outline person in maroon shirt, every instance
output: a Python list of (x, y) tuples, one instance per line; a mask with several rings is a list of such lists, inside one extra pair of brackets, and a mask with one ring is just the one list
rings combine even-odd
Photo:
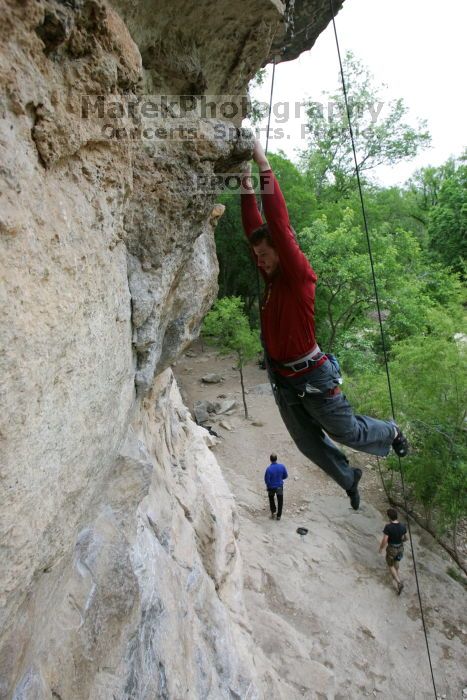
[(241, 196), (242, 223), (265, 283), (265, 289), (261, 307), (261, 329), (267, 364), (276, 401), (285, 425), (298, 448), (312, 461), (320, 467), (347, 492), (352, 507), (357, 511), (360, 501), (358, 486), (362, 473), (360, 469), (351, 467), (345, 454), (334, 444), (333, 440), (358, 450), (380, 456), (386, 456), (392, 447), (399, 456), (406, 456), (409, 444), (401, 431), (392, 421), (384, 421), (355, 414), (340, 388), (341, 378), (338, 364), (334, 356), (322, 353), (316, 341), (314, 309), (317, 276), (306, 257), (299, 247), (290, 223), (285, 200), (260, 143), (256, 140), (253, 156), (260, 170), (263, 209), (267, 224), (263, 223), (249, 175), (249, 166), (243, 179), (244, 191)]

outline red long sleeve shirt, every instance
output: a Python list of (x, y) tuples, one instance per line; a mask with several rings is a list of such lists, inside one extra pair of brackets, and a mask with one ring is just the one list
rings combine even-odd
[[(263, 339), (269, 356), (279, 362), (291, 361), (307, 355), (316, 346), (314, 316), (315, 289), (317, 277), (309, 262), (299, 247), (291, 227), (285, 200), (275, 177), (271, 170), (262, 173), (261, 178), (272, 178), (273, 184), (272, 193), (262, 193), (263, 210), (274, 245), (279, 257), (279, 268), (270, 279), (261, 269), (266, 285), (261, 311)], [(252, 191), (241, 195), (242, 224), (247, 238), (263, 223), (257, 204), (255, 195)]]

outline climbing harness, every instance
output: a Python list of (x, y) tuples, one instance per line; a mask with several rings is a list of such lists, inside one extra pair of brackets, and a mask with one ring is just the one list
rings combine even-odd
[[(358, 164), (354, 137), (343, 68), (340, 49), (335, 20), (335, 13), (333, 0), (329, 0), (335, 39), (339, 63), (342, 86), (349, 128), (349, 132), (351, 141), (360, 202), (362, 212), (369, 256), (379, 324), (390, 401), (392, 416), (395, 422), (395, 410), (388, 361), (378, 290), (368, 225)], [(415, 579), (423, 629), (433, 688), (435, 698), (438, 698), (432, 663), (427, 630), (419, 583), (413, 540), (411, 534), (409, 510), (407, 506), (407, 500), (402, 466), (400, 456), (398, 456), (400, 474), (408, 527)]]

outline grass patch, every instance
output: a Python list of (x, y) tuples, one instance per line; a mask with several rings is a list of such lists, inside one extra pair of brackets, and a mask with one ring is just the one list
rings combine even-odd
[(464, 587), (467, 591), (467, 581), (464, 575), (455, 568), (451, 566), (450, 565), (447, 569), (447, 574), (453, 579), (457, 582), (464, 586)]

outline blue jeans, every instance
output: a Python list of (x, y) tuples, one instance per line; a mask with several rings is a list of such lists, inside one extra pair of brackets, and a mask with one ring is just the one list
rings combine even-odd
[(322, 469), (345, 490), (351, 489), (354, 481), (354, 473), (344, 453), (334, 444), (333, 440), (357, 450), (379, 456), (387, 456), (394, 438), (394, 423), (355, 414), (345, 395), (340, 392), (330, 396), (328, 392), (339, 384), (339, 374), (335, 366), (327, 359), (323, 365), (299, 377), (285, 378), (276, 374), (272, 376), (275, 398), (282, 418), (291, 436), (299, 450), (309, 459)]

